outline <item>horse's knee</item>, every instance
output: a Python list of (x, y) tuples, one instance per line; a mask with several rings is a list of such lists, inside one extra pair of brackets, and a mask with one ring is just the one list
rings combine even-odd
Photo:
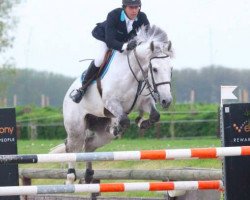
[(84, 179), (85, 177), (85, 182), (86, 184), (90, 184), (91, 183), (93, 179), (94, 171), (93, 169), (89, 169), (87, 168), (85, 172), (85, 176)]

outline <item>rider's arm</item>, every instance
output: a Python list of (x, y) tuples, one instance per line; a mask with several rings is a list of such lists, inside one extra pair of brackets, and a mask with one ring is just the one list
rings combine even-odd
[[(150, 25), (149, 20), (147, 18), (146, 14), (142, 12), (140, 12), (138, 16), (138, 22), (137, 25), (136, 23), (137, 29), (143, 25), (145, 26)], [(124, 43), (122, 47), (122, 51), (124, 51), (130, 49), (130, 47), (128, 47), (128, 43)], [(131, 37), (132, 39), (135, 35), (136, 37), (136, 32), (134, 32), (134, 36)], [(133, 46), (132, 50), (134, 48)]]
[(149, 25), (150, 25), (149, 21), (145, 13), (141, 12), (140, 11), (139, 17), (140, 19), (139, 20), (141, 21), (142, 25), (146, 25), (144, 26)]
[(122, 51), (122, 46), (123, 48), (124, 43), (117, 40), (116, 41), (116, 36), (118, 29), (117, 31), (116, 24), (117, 24), (119, 19), (116, 14), (115, 12), (110, 12), (107, 17), (106, 23), (105, 36), (105, 40), (108, 47), (112, 49), (119, 50), (117, 51)]

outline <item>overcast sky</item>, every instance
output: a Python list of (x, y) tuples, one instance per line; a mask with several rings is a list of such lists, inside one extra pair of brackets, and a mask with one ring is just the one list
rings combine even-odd
[[(250, 0), (142, 0), (142, 11), (146, 13), (151, 23), (159, 26), (165, 30), (173, 44), (176, 54), (174, 62), (176, 70), (188, 67), (199, 68), (212, 64), (235, 68), (250, 68)], [(15, 15), (19, 18), (19, 24), (15, 31), (16, 39), (14, 43), (14, 48), (8, 53), (14, 57), (17, 68), (31, 68), (42, 71), (49, 71), (71, 76), (78, 76), (82, 71), (81, 66), (84, 64), (78, 62), (80, 59), (93, 58), (95, 53), (94, 44), (94, 40), (91, 35), (91, 31), (94, 27), (96, 23), (105, 20), (107, 13), (114, 8), (121, 6), (121, 0), (25, 0), (15, 11)]]

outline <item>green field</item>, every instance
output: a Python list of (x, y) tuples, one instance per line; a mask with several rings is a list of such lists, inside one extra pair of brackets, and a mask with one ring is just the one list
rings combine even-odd
[[(220, 140), (215, 138), (208, 137), (206, 138), (202, 138), (178, 139), (174, 140), (164, 139), (159, 140), (153, 139), (137, 139), (133, 140), (123, 139), (118, 139), (113, 141), (109, 144), (97, 150), (99, 151), (116, 151), (143, 150), (166, 149), (192, 148), (195, 147), (215, 147), (220, 146)], [(200, 160), (177, 160), (173, 161), (169, 160), (161, 161), (113, 161), (93, 162), (93, 169), (155, 169), (178, 168), (186, 167), (203, 168), (221, 168), (221, 160), (210, 159)], [(31, 154), (48, 153), (50, 149), (59, 144), (63, 142), (63, 140), (19, 140), (18, 143), (18, 154)], [(131, 193), (112, 193), (102, 194), (102, 196), (115, 196), (138, 197), (162, 197), (162, 194), (155, 192), (133, 192)], [(64, 167), (67, 168), (66, 164), (63, 165), (59, 163), (60, 164), (23, 164), (18, 167), (25, 168), (60, 168)], [(32, 184), (62, 184), (65, 182), (62, 180), (33, 180)], [(84, 169), (84, 164), (80, 162), (77, 166), (78, 169)], [(101, 182), (109, 182), (104, 180)], [(122, 182), (118, 180), (117, 182)], [(132, 182), (128, 180), (127, 182)]]

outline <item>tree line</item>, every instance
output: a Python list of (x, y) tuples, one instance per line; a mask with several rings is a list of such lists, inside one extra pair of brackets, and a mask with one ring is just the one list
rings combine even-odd
[[(249, 76), (250, 78), (250, 70), (241, 70), (215, 66), (210, 66), (208, 67), (204, 67), (198, 70), (190, 69), (174, 70), (172, 80), (172, 93), (177, 103), (185, 103), (190, 102), (190, 95), (191, 91), (195, 91), (195, 102), (210, 103), (220, 103), (220, 85), (236, 85), (245, 90), (250, 91)], [(17, 105), (26, 105), (28, 104), (41, 105), (41, 96), (43, 95), (49, 98), (49, 104), (52, 106), (61, 106), (63, 101), (64, 96), (71, 83), (74, 81), (74, 78), (47, 72), (40, 72), (29, 69), (16, 69), (14, 75), (6, 73), (5, 78), (8, 82), (8, 86), (5, 95), (9, 106), (13, 106), (13, 97), (16, 96)]]
[(214, 103), (220, 102), (220, 85), (233, 85), (238, 86), (238, 90), (235, 91), (238, 96), (239, 92), (243, 90), (249, 92), (250, 90), (249, 78), (250, 76), (250, 70), (246, 69), (242, 69), (240, 70), (236, 68), (234, 69), (224, 67), (220, 66), (211, 66), (207, 67), (204, 67), (198, 70), (192, 69), (175, 70), (173, 78), (174, 84), (174, 94), (175, 92), (177, 102), (188, 102), (190, 99), (190, 91), (193, 90), (195, 91), (195, 102)]
[(7, 94), (7, 105), (12, 106), (15, 96), (17, 105), (25, 105), (29, 104), (41, 106), (42, 105), (43, 97), (47, 97), (49, 100), (49, 105), (58, 107), (62, 105), (63, 99), (66, 92), (68, 88), (74, 79), (74, 78), (52, 73), (46, 72), (39, 72), (34, 70), (28, 69), (15, 69), (15, 75), (10, 76), (10, 79), (6, 94)]

